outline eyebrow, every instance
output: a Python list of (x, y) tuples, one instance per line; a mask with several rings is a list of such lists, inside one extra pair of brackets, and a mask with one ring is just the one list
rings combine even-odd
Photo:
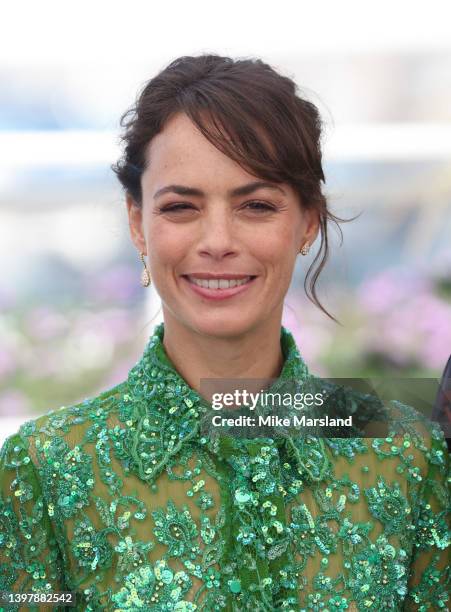
[[(255, 181), (228, 191), (228, 197), (244, 196), (248, 195), (259, 189), (265, 188), (279, 191), (284, 195), (286, 195), (285, 191), (280, 187), (273, 183), (261, 181)], [(200, 197), (205, 196), (205, 193), (199, 189), (176, 184), (172, 184), (164, 187), (156, 191), (153, 198), (155, 199), (168, 192), (174, 193), (185, 196), (196, 196)]]

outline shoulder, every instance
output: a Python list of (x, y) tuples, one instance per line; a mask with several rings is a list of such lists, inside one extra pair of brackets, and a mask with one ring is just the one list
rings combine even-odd
[(55, 440), (65, 440), (66, 444), (72, 447), (86, 441), (102, 428), (116, 422), (123, 397), (127, 394), (128, 384), (126, 380), (98, 394), (68, 406), (62, 406), (52, 410), (34, 419), (28, 420), (21, 425), (16, 433), (9, 436), (5, 441), (2, 448), (3, 455), (15, 448), (30, 452), (34, 458), (36, 450)]
[(379, 469), (385, 472), (388, 468), (389, 463), (396, 467), (396, 477), (399, 482), (405, 481), (407, 487), (412, 495), (412, 499), (427, 498), (430, 494), (438, 497), (441, 507), (450, 509), (450, 494), (449, 490), (450, 474), (450, 460), (445, 436), (443, 431), (437, 422), (431, 420), (415, 408), (396, 400), (391, 400), (386, 405), (388, 413), (388, 431), (386, 436), (368, 440), (378, 464), (382, 463)]
[(438, 471), (445, 473), (449, 466), (449, 455), (445, 435), (439, 424), (428, 417), (413, 407), (396, 400), (391, 400), (388, 405), (390, 422), (393, 433), (398, 436), (401, 436), (410, 443), (412, 447), (416, 450), (419, 461), (426, 466), (432, 465), (437, 467)]
[(369, 393), (343, 385), (323, 381), (322, 385), (326, 391), (325, 411), (335, 416), (348, 418), (351, 414), (355, 435), (337, 440), (331, 440), (329, 444), (336, 455), (346, 455), (351, 458), (360, 453), (372, 455), (380, 470), (391, 462), (398, 465), (397, 474), (400, 479), (407, 478), (411, 483), (420, 484), (429, 472), (445, 480), (450, 466), (449, 455), (445, 435), (439, 424), (428, 417), (413, 406), (397, 400), (382, 399), (373, 393)]

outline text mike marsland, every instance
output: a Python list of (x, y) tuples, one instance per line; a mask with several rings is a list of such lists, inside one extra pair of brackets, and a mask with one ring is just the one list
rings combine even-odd
[(345, 418), (338, 417), (334, 418), (327, 415), (320, 417), (308, 417), (305, 415), (295, 415), (282, 417), (275, 415), (261, 415), (257, 416), (241, 415), (234, 417), (226, 417), (219, 415), (214, 415), (211, 420), (213, 426), (218, 427), (224, 426), (231, 427), (341, 427), (353, 427), (352, 415)]

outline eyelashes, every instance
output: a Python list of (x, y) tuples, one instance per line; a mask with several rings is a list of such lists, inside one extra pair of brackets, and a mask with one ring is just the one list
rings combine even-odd
[(192, 209), (194, 208), (190, 205), (183, 203), (179, 203), (181, 204), (176, 204), (164, 207), (160, 209), (161, 213), (177, 211), (180, 210)]
[[(253, 211), (260, 212), (266, 212), (268, 211), (277, 212), (277, 210), (274, 206), (262, 201), (253, 201), (246, 203), (243, 207)], [(177, 203), (161, 208), (159, 212), (161, 213), (182, 211), (191, 210), (196, 210), (191, 204), (185, 203)]]
[(276, 208), (273, 206), (261, 201), (253, 201), (246, 204), (245, 207), (249, 207), (252, 208), (253, 206), (253, 210), (259, 210), (266, 211), (264, 210), (276, 211)]

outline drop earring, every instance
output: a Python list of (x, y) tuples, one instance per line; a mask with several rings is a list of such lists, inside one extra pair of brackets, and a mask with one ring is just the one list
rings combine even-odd
[(149, 272), (146, 266), (146, 264), (144, 259), (144, 255), (141, 251), (140, 255), (144, 268), (142, 271), (141, 278), (141, 283), (143, 287), (146, 287), (150, 285), (151, 280)]
[(307, 255), (310, 249), (310, 247), (307, 242), (306, 245), (304, 245), (300, 251), (301, 254), (305, 256), (306, 255)]

